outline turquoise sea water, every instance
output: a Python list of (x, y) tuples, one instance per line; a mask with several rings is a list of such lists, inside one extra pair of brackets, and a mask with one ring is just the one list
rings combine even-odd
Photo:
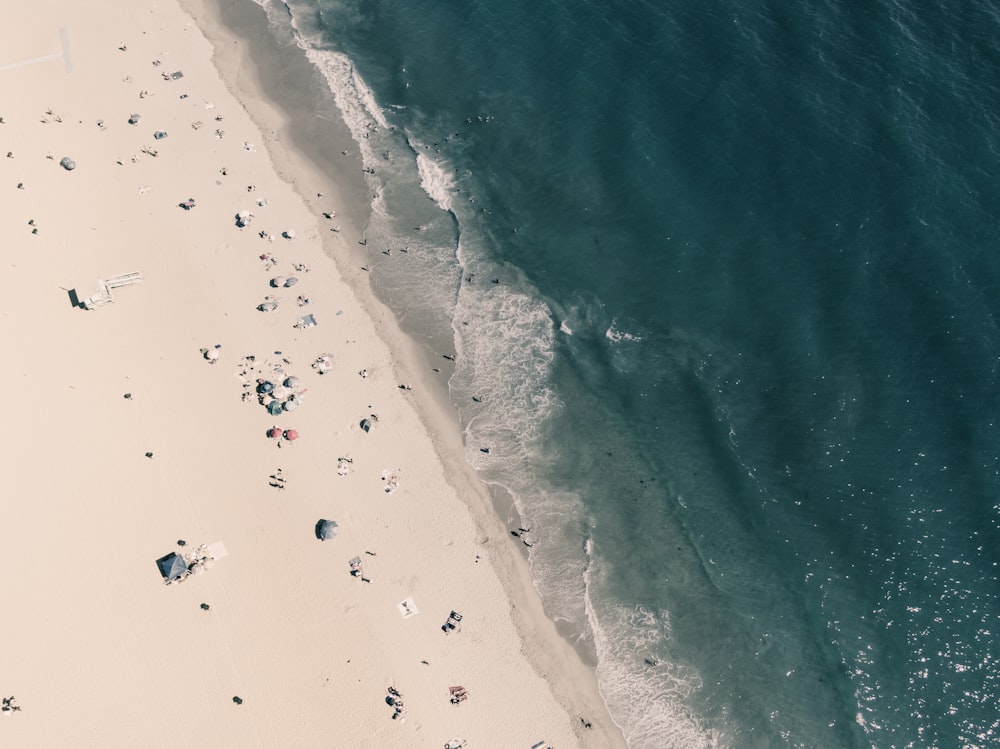
[(469, 458), (486, 481), (509, 489), (532, 532), (532, 572), (550, 615), (597, 655), (601, 691), (632, 747), (984, 747), (1000, 745), (998, 630), (998, 364), (1000, 360), (997, 176), (1000, 150), (1000, 9), (989, 1), (954, 10), (913, 2), (604, 2), (294, 0), (268, 7), (278, 35), (299, 40), (330, 84), (326, 110), (335, 101), (363, 151), (375, 200), (367, 234), (374, 286), (412, 329), (454, 339), (458, 367), (450, 385), (465, 427)]

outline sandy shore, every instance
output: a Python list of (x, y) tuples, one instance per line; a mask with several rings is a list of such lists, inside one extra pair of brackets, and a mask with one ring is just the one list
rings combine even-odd
[[(7, 286), (0, 304), (0, 336), (7, 350), (0, 385), (8, 396), (2, 448), (9, 475), (0, 533), (0, 557), (6, 562), (0, 691), (23, 709), (0, 716), (0, 745), (24, 747), (201, 745), (218, 747), (441, 746), (457, 736), (473, 747), (622, 746), (622, 738), (602, 707), (593, 675), (543, 615), (523, 562), (465, 462), (453, 419), (419, 352), (366, 290), (350, 259), (364, 207), (360, 167), (347, 139), (325, 161), (299, 152), (285, 111), (265, 95), (270, 82), (257, 75), (245, 39), (222, 25), (217, 6), (191, 4), (199, 25), (171, 1), (80, 5), (46, 0), (22, 8), (18, 24), (1, 30), (0, 221)], [(112, 289), (113, 302), (93, 311), (73, 305), (95, 281), (135, 273), (143, 280)], [(298, 407), (271, 416), (257, 393), (260, 380), (279, 385), (289, 376)], [(190, 556), (194, 574), (167, 586), (155, 560), (172, 553)], [(338, 522), (337, 537), (318, 541), (315, 527), (321, 518)], [(274, 426), (299, 433), (295, 441), (267, 437)], [(441, 631), (452, 610), (463, 615), (454, 630)], [(452, 686), (463, 686), (469, 698), (452, 705)], [(297, 278), (295, 286), (271, 285), (274, 277)], [(295, 327), (303, 315), (314, 315), (316, 326)], [(354, 556), (364, 568), (351, 575)]]

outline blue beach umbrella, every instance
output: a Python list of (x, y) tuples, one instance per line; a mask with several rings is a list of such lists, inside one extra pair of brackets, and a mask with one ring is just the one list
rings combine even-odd
[(338, 523), (335, 521), (322, 519), (317, 522), (315, 529), (316, 536), (320, 540), (325, 540), (334, 538), (338, 532)]
[(184, 559), (175, 553), (171, 553), (157, 560), (157, 566), (164, 578), (168, 580), (178, 579), (187, 572), (187, 565)]

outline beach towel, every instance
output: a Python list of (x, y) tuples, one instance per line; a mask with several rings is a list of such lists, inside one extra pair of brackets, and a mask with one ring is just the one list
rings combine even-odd
[(419, 612), (412, 597), (409, 597), (398, 604), (397, 607), (404, 619), (409, 618), (419, 613)]

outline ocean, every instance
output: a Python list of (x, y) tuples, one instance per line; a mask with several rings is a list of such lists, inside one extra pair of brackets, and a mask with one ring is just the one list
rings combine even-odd
[(1000, 511), (998, 173), (1000, 166), (1000, 7), (995, 3), (725, 1), (681, 2), (418, 0), (262, 0), (278, 38), (302, 46), (328, 85), (315, 110), (344, 118), (362, 152), (373, 199), (366, 235), (373, 287), (422, 343), (457, 357), (450, 392), (459, 409), (470, 461), (485, 482), (512, 495), (529, 533), (532, 574), (549, 616), (595, 662), (602, 695), (633, 749), (799, 747), (999, 747)]

